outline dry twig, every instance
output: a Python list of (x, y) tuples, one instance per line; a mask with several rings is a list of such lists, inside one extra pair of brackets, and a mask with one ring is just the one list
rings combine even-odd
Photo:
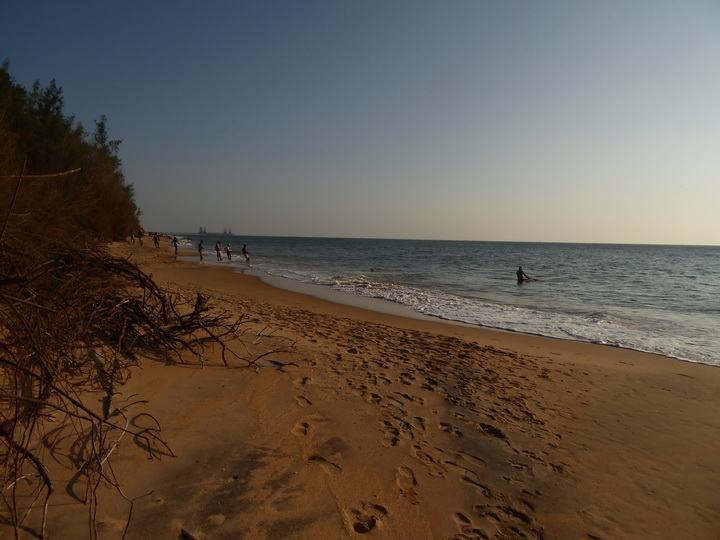
[[(44, 537), (48, 504), (55, 487), (43, 462), (46, 451), (76, 471), (67, 491), (88, 504), (91, 536), (98, 537), (94, 522), (100, 485), (106, 484), (123, 493), (112, 471), (110, 456), (126, 433), (152, 458), (174, 455), (160, 435), (159, 423), (145, 412), (129, 418), (127, 409), (113, 408), (113, 398), (141, 357), (175, 362), (202, 361), (208, 347), (219, 346), (223, 363), (249, 366), (268, 354), (292, 348), (290, 343), (253, 356), (243, 337), (249, 329), (249, 322), (211, 306), (206, 297), (199, 293), (191, 300), (162, 291), (150, 277), (130, 261), (109, 256), (101, 250), (90, 251), (45, 244), (41, 250), (20, 251), (12, 233), (0, 247), (0, 462), (4, 466), (0, 500), (18, 537), (20, 529), (29, 527), (28, 517), (39, 501), (43, 499), (41, 533)], [(102, 395), (102, 410), (89, 405), (88, 396)], [(152, 427), (142, 427), (137, 423), (141, 416), (152, 420)], [(81, 480), (86, 490), (82, 496), (75, 491)], [(133, 501), (127, 498), (130, 516)]]

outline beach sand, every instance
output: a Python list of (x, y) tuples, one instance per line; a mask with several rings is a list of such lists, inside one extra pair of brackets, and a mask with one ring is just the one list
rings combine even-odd
[[(176, 456), (151, 461), (132, 440), (122, 440), (112, 466), (127, 498), (135, 499), (127, 538), (196, 539), (453, 539), (498, 538), (708, 539), (720, 537), (720, 369), (615, 348), (501, 332), (383, 314), (270, 287), (257, 278), (232, 272), (230, 268), (175, 260), (170, 250), (117, 244), (113, 251), (138, 263), (163, 286), (185, 291), (202, 290), (216, 303), (252, 321), (253, 328), (268, 327), (276, 338), (296, 341), (294, 352), (265, 357), (254, 368), (224, 367), (217, 351), (206, 356), (204, 367), (144, 361), (117, 399), (146, 399), (139, 407), (161, 422), (163, 436)], [(86, 508), (59, 492), (50, 510), (49, 538), (88, 538)], [(129, 502), (104, 490), (97, 511), (99, 538), (120, 538), (127, 517)]]

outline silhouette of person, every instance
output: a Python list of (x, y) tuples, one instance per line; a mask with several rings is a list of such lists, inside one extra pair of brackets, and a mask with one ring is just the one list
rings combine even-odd
[(523, 283), (525, 278), (526, 279), (531, 279), (525, 273), (522, 268), (522, 266), (520, 266), (516, 272), (517, 278), (518, 283)]
[(231, 247), (229, 243), (228, 243), (225, 248), (225, 250), (227, 257), (228, 261), (232, 260), (231, 259)]
[(198, 250), (200, 258), (200, 261), (203, 261), (203, 251), (204, 247), (203, 240), (200, 240), (199, 244), (198, 245)]
[(250, 263), (250, 255), (247, 249), (247, 247), (244, 243), (242, 250), (242, 255), (244, 256), (247, 263)]
[(222, 260), (221, 253), (221, 248), (220, 243), (218, 240), (215, 245), (215, 249), (217, 257), (217, 261), (221, 261)]
[(172, 242), (173, 246), (174, 244), (174, 250), (176, 255), (178, 252), (178, 241), (176, 237), (173, 237)]

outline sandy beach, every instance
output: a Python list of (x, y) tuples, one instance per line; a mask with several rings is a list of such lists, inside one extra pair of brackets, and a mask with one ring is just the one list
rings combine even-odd
[[(175, 455), (152, 460), (131, 440), (122, 440), (112, 464), (127, 500), (106, 489), (96, 510), (100, 538), (121, 538), (129, 508), (128, 498), (134, 500), (127, 539), (269, 539), (483, 539), (487, 538), (606, 539), (710, 539), (720, 537), (720, 468), (717, 450), (720, 446), (720, 369), (616, 348), (486, 330), (370, 311), (268, 286), (255, 277), (232, 272), (230, 268), (176, 260), (169, 248), (116, 244), (112, 251), (137, 263), (162, 286), (189, 294), (197, 289), (249, 322), (248, 340), (262, 330), (279, 343), (295, 343), (292, 351), (269, 355), (250, 369), (235, 361), (224, 367), (218, 350), (209, 352), (202, 367), (147, 360), (137, 369), (117, 400), (147, 400), (138, 407), (160, 421), (163, 437)], [(71, 488), (57, 494), (49, 514), (49, 538), (88, 538), (87, 508), (70, 497)]]

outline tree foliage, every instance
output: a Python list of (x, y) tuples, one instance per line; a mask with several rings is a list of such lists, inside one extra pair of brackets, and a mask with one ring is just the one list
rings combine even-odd
[[(92, 240), (106, 241), (124, 239), (132, 229), (137, 231), (139, 211), (134, 200), (133, 186), (126, 183), (118, 153), (122, 141), (110, 139), (107, 118), (102, 116), (96, 121), (94, 133), (87, 133), (81, 123), (76, 123), (74, 117), (65, 114), (62, 90), (53, 79), (44, 89), (37, 80), (29, 91), (14, 81), (9, 72), (9, 62), (5, 61), (0, 70), (0, 172), (3, 181), (0, 187), (0, 217), (6, 216), (9, 211), (10, 193), (15, 191), (16, 185), (10, 180), (20, 175), (24, 168), (24, 177), (15, 201), (13, 227), (55, 237), (80, 235)], [(71, 175), (47, 177), (64, 171), (78, 171)], [(22, 218), (32, 215), (32, 220)]]

